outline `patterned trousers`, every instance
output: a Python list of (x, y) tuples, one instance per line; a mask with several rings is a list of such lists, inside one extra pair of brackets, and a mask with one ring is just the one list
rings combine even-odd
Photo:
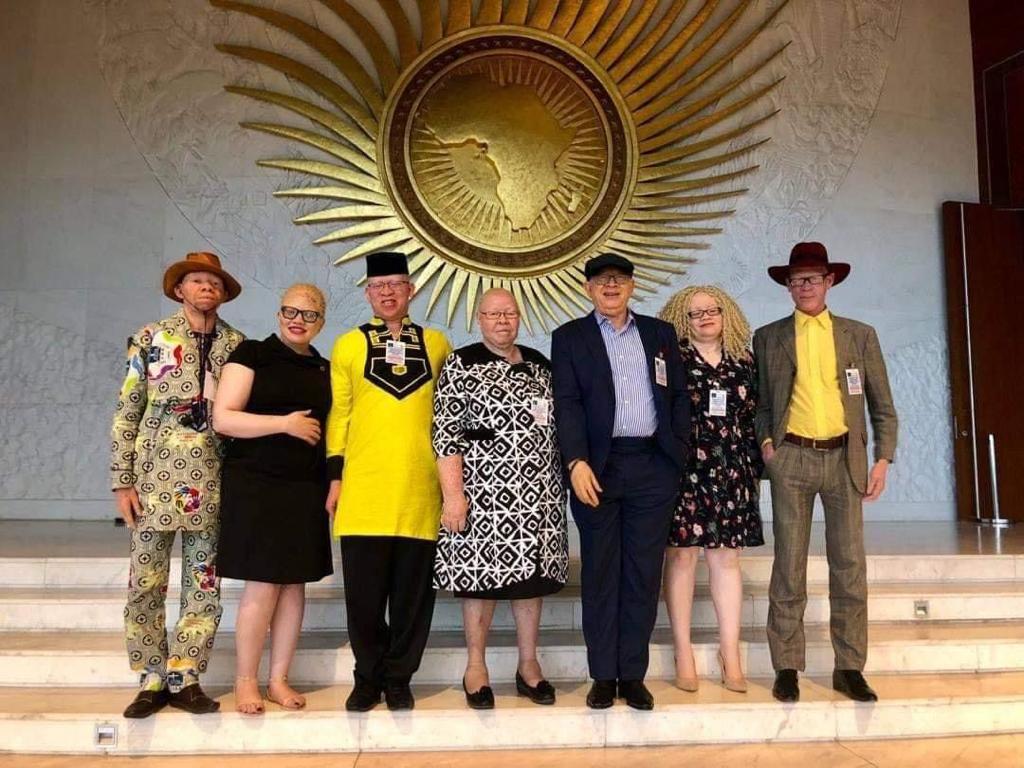
[(785, 443), (778, 447), (767, 469), (771, 485), (775, 558), (771, 575), (767, 632), (774, 669), (805, 669), (804, 611), (807, 603), (806, 577), (814, 498), (820, 496), (824, 510), (827, 563), (829, 568), (830, 629), (836, 669), (863, 670), (866, 662), (868, 639), (866, 560), (863, 536), (862, 499), (849, 474), (845, 447), (824, 451)]
[(199, 674), (205, 671), (222, 611), (219, 586), (215, 567), (217, 530), (181, 531), (182, 562), (181, 577), (180, 616), (168, 643), (165, 606), (170, 572), (170, 556), (177, 531), (137, 530), (132, 531), (128, 598), (124, 613), (127, 647), (131, 668), (140, 673), (140, 686), (149, 689), (160, 689), (166, 684), (172, 691), (197, 682)]

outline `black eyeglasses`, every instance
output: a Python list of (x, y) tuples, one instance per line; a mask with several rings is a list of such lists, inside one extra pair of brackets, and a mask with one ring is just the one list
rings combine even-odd
[(692, 320), (697, 320), (706, 316), (709, 317), (716, 317), (722, 314), (722, 307), (713, 307), (711, 308), (687, 311), (687, 316)]
[(791, 278), (787, 278), (787, 285), (791, 288), (807, 286), (819, 286), (824, 282), (826, 275), (812, 275), (810, 276)]
[(310, 324), (317, 322), (323, 316), (320, 312), (312, 310), (301, 310), (297, 308), (289, 306), (282, 306), (280, 309), (281, 314), (285, 319), (292, 320), (301, 315), (303, 321)]

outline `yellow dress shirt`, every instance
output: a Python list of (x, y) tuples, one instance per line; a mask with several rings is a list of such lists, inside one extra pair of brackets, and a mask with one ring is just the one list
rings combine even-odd
[(795, 333), (797, 368), (793, 389), (787, 431), (808, 438), (829, 439), (848, 432), (838, 374), (831, 314), (826, 310), (814, 317), (795, 310)]

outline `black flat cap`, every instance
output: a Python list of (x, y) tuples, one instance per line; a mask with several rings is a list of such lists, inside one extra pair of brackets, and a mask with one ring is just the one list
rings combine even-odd
[(377, 252), (366, 256), (367, 278), (401, 274), (408, 275), (409, 271), (407, 258), (405, 254), (393, 252)]
[(584, 273), (587, 280), (590, 280), (606, 269), (616, 269), (631, 277), (634, 275), (634, 265), (627, 259), (620, 255), (612, 253), (605, 253), (597, 256), (586, 263), (584, 267)]

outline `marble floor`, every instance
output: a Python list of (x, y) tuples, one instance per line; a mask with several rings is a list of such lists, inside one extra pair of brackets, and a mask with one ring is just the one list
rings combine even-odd
[[(1024, 524), (1001, 529), (952, 521), (948, 522), (921, 522), (865, 523), (865, 546), (868, 555), (959, 555), (963, 554), (1002, 555), (1024, 554)], [(0, 520), (0, 558), (79, 557), (110, 557), (127, 556), (129, 535), (127, 529), (114, 526), (113, 522), (93, 521), (38, 521)], [(824, 525), (817, 523), (812, 526), (810, 555), (825, 554)], [(747, 550), (749, 556), (769, 556), (771, 552), (771, 525), (765, 525), (766, 546)]]
[[(763, 744), (561, 750), (371, 754), (192, 756), (187, 758), (189, 768), (247, 768), (256, 765), (278, 768), (481, 768), (617, 768), (634, 765), (650, 768), (793, 768), (800, 766), (843, 768), (1020, 768), (1024, 752), (1024, 733), (1015, 735), (880, 741), (843, 741), (789, 744)], [(168, 768), (182, 765), (182, 757), (127, 757), (2, 755), (0, 761), (5, 768)]]

